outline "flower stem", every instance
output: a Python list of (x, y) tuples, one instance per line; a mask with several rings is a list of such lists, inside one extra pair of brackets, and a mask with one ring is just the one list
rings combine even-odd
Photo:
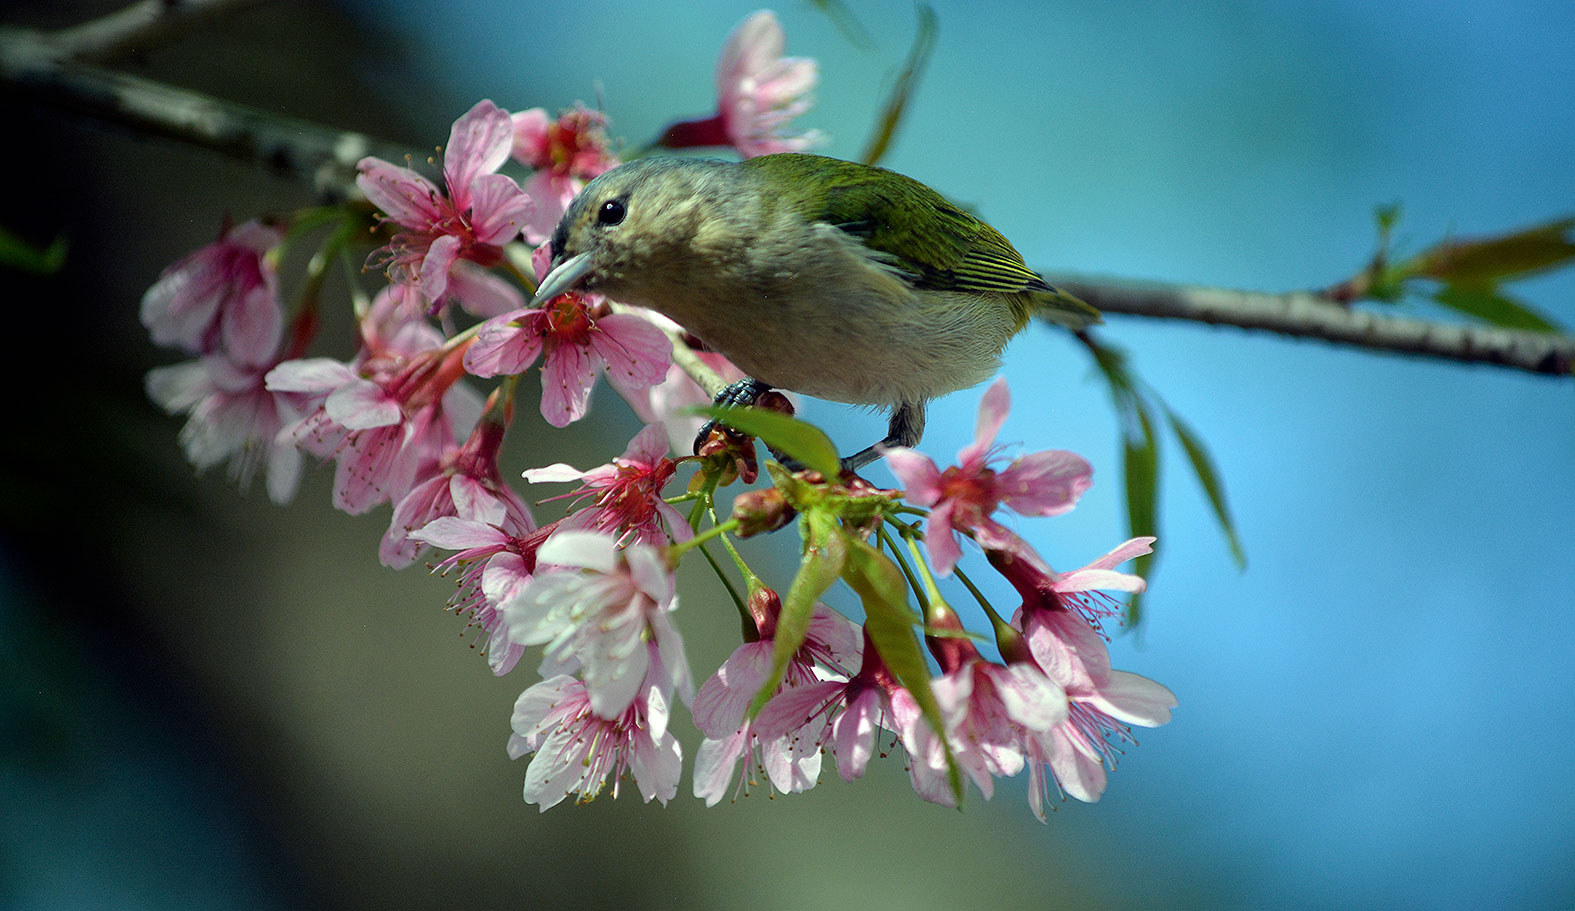
[(913, 591), (920, 604), (921, 611), (926, 613), (929, 609), (929, 599), (920, 582), (883, 522), (878, 531), (882, 542), (891, 553), (895, 561), (906, 578), (909, 589)]

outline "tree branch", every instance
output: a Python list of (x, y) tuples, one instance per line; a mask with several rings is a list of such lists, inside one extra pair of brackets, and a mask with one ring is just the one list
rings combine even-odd
[[(330, 201), (356, 197), (355, 164), (367, 154), (398, 161), (413, 151), (352, 132), (335, 130), (67, 59), (55, 40), (29, 32), (0, 32), (0, 82), (8, 94), (128, 127), (135, 132), (177, 139), (263, 166), (307, 184), (320, 198)], [(1454, 325), (1394, 317), (1338, 305), (1318, 292), (1265, 293), (1050, 273), (1046, 278), (1108, 313), (1177, 319), (1271, 331), (1354, 346), (1509, 367), (1535, 373), (1568, 377), (1575, 373), (1575, 338), (1473, 325)], [(121, 28), (120, 39), (78, 43), (102, 49), (126, 46), (128, 36), (149, 34), (156, 25)], [(212, 11), (244, 0), (189, 0), (179, 6)], [(116, 31), (102, 25), (103, 35)]]
[(1480, 325), (1448, 324), (1391, 316), (1335, 304), (1325, 293), (1304, 291), (1278, 294), (1117, 279), (1098, 279), (1066, 274), (1046, 274), (1046, 280), (1077, 295), (1106, 313), (1177, 319), (1255, 329), (1361, 347), (1513, 368), (1535, 373), (1568, 377), (1575, 371), (1575, 338)]
[(265, 0), (142, 0), (98, 19), (52, 33), (47, 40), (63, 56), (81, 60), (104, 61), (126, 53), (142, 50), (216, 16), (258, 5)]
[(354, 181), (356, 163), (367, 154), (397, 160), (409, 153), (407, 149), (378, 141), (358, 133), (338, 130), (217, 99), (206, 95), (67, 59), (48, 41), (26, 33), (0, 32), (0, 80), (9, 95), (128, 127), (136, 134), (164, 136), (216, 151), (238, 160), (254, 163), (308, 184), (316, 195), (328, 202), (357, 196)]

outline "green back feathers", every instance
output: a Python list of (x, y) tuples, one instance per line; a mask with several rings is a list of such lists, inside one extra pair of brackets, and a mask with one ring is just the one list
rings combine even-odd
[(1012, 303), (1024, 307), (1024, 319), (1033, 310), (1074, 329), (1100, 321), (1097, 309), (1049, 285), (1028, 266), (1006, 238), (989, 225), (961, 209), (924, 184), (900, 174), (874, 166), (811, 155), (788, 153), (749, 158), (738, 165), (755, 173), (769, 186), (767, 197), (789, 207), (806, 220), (826, 222), (861, 239), (868, 247), (889, 255), (917, 287), (929, 290), (1023, 295)]

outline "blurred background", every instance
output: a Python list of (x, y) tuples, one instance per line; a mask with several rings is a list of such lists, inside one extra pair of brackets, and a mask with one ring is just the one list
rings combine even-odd
[[(142, 374), (179, 356), (153, 347), (137, 320), (138, 300), (163, 267), (215, 237), (222, 221), (309, 204), (303, 187), (210, 154), (0, 98), (9, 178), (0, 223), (42, 244), (64, 233), (71, 253), (59, 275), (4, 277), (18, 331), (4, 368), (17, 420), (0, 449), (0, 908), (847, 907), (1557, 907), (1575, 904), (1574, 554), (1565, 536), (1575, 498), (1572, 382), (1193, 325), (1113, 317), (1103, 333), (1213, 448), (1250, 560), (1238, 573), (1177, 447), (1164, 452), (1160, 555), (1142, 628), (1111, 643), (1115, 664), (1166, 683), (1181, 700), (1172, 725), (1139, 734), (1099, 804), (1065, 803), (1041, 826), (1026, 809), (1021, 777), (956, 813), (920, 802), (894, 757), (851, 786), (829, 770), (811, 793), (703, 807), (684, 781), (670, 806), (642, 805), (635, 790), (542, 814), (519, 798), (526, 765), (505, 757), (510, 707), (534, 669), (494, 679), (444, 602), (452, 583), (377, 565), (386, 509), (353, 520), (328, 508), (331, 471), (314, 470), (289, 508), (227, 487), (221, 471), (196, 479), (175, 445), (178, 424), (146, 401)], [(1575, 211), (1575, 6), (1549, 2), (941, 3), (937, 51), (886, 164), (975, 207), (1041, 268), (1271, 290), (1324, 286), (1356, 272), (1372, 252), (1374, 206), (1402, 202), (1401, 245), (1506, 230)], [(711, 112), (716, 52), (753, 4), (270, 2), (125, 61), (131, 71), (269, 110), (430, 148), (478, 97), (512, 110), (601, 102), (631, 148), (675, 118)], [(1018, 525), (1057, 567), (1077, 567), (1124, 538), (1116, 420), (1082, 350), (1042, 329), (1020, 336), (1006, 355), (1016, 406), (1001, 439), (1082, 452), (1096, 467), (1096, 487), (1070, 516)], [(849, 4), (870, 39), (860, 48), (808, 1), (777, 6), (791, 52), (821, 61), (819, 104), (801, 123), (829, 133), (828, 154), (858, 157), (915, 30), (913, 6), (898, 0)], [(600, 393), (588, 420), (550, 434), (522, 407), (505, 468), (606, 462), (638, 428), (618, 399)], [(691, 573), (678, 619), (701, 677), (736, 646), (737, 620), (712, 580)], [(935, 404), (923, 448), (945, 460), (972, 437), (977, 390)], [(116, 8), (112, 3), (25, 0), (7, 5), (6, 24), (65, 26)], [(811, 401), (804, 411), (846, 445), (879, 434), (880, 417)], [(1565, 274), (1524, 283), (1524, 294), (1566, 324), (1575, 323), (1575, 280)], [(345, 318), (318, 351), (349, 354)], [(698, 736), (681, 712), (676, 720), (689, 765)], [(792, 542), (773, 539), (786, 580)]]

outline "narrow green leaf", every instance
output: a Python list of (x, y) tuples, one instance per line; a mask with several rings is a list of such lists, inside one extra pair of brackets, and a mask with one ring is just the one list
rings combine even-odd
[(838, 525), (836, 516), (831, 510), (819, 509), (805, 514), (799, 523), (804, 536), (804, 548), (799, 569), (782, 603), (774, 640), (772, 668), (764, 685), (751, 701), (747, 717), (753, 719), (775, 693), (783, 680), (787, 667), (806, 637), (815, 603), (843, 572), (847, 556), (847, 539)]
[(769, 446), (802, 463), (805, 467), (819, 471), (828, 478), (835, 479), (841, 474), (841, 464), (834, 445), (828, 436), (816, 426), (779, 412), (753, 407), (734, 407), (714, 405), (696, 409), (695, 413), (712, 417), (724, 424), (763, 441)]
[(57, 235), (47, 247), (39, 247), (7, 229), (0, 227), (0, 266), (34, 274), (45, 275), (58, 273), (66, 262), (67, 244), (64, 234)]
[(810, 0), (811, 4), (827, 16), (850, 43), (862, 50), (869, 50), (873, 45), (866, 31), (845, 3), (840, 0)]
[(1433, 295), (1434, 300), (1444, 307), (1500, 327), (1552, 334), (1563, 333), (1563, 329), (1549, 318), (1530, 307), (1501, 294), (1491, 286), (1475, 287), (1458, 284), (1447, 284)]
[(1375, 219), (1379, 233), (1381, 246), (1387, 245), (1387, 239), (1400, 219), (1402, 211), (1401, 203), (1397, 202), (1379, 205), (1375, 209)]
[(1200, 437), (1169, 407), (1165, 405), (1165, 412), (1171, 427), (1181, 444), (1209, 500), (1238, 568), (1244, 570), (1246, 566), (1245, 553), (1227, 505), (1224, 488), (1210, 454)]
[(1416, 257), (1418, 273), (1447, 283), (1485, 286), (1494, 284), (1504, 279), (1547, 270), (1575, 261), (1575, 216), (1505, 234), (1467, 240), (1443, 241)]
[[(848, 557), (843, 577), (861, 598), (866, 613), (866, 629), (882, 660), (914, 698), (926, 720), (938, 734), (946, 730), (938, 706), (930, 689), (930, 671), (915, 630), (920, 619), (908, 603), (906, 585), (900, 571), (895, 564), (864, 541), (848, 538)], [(947, 746), (949, 781), (959, 806), (963, 797), (962, 776)]]
[(918, 27), (912, 46), (887, 98), (875, 132), (871, 137), (861, 160), (868, 164), (877, 164), (886, 154), (910, 99), (934, 50), (938, 20), (933, 8), (921, 2), (917, 5)]
[[(1157, 440), (1146, 404), (1137, 399), (1134, 406), (1138, 436), (1124, 436), (1123, 467), (1130, 537), (1158, 535), (1158, 526), (1156, 505), (1159, 469), (1159, 453)], [(1135, 558), (1134, 573), (1147, 579), (1155, 555), (1151, 553)], [(1129, 624), (1135, 627), (1141, 619), (1141, 594), (1133, 596), (1129, 603)]]

